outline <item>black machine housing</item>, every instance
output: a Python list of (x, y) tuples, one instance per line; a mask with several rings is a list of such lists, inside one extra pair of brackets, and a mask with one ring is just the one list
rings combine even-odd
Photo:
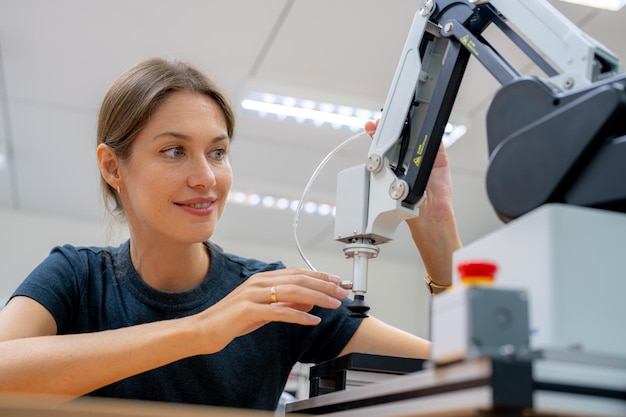
[[(502, 85), (490, 104), (487, 116), (488, 151), (490, 155), (486, 181), (487, 194), (496, 213), (502, 221), (507, 222), (547, 203), (563, 203), (626, 212), (626, 126), (625, 103), (626, 74), (618, 74), (599, 55), (595, 57), (595, 81), (585, 88), (564, 92), (539, 77), (523, 75), (483, 38), (484, 30), (493, 23), (549, 77), (557, 75), (557, 70), (507, 24), (507, 20), (488, 2), (481, 4), (456, 0), (439, 0), (429, 21), (442, 29), (441, 36), (449, 39), (448, 51), (437, 84), (427, 102), (415, 102), (409, 112), (400, 153), (412, 157), (418, 152), (425, 157), (420, 165), (406, 164), (407, 170), (399, 175), (410, 184), (410, 192), (403, 203), (415, 205), (422, 197), (469, 58), (473, 55)], [(428, 110), (418, 122), (410, 122), (417, 106), (427, 106)], [(425, 54), (435, 37), (425, 36), (420, 47), (420, 53)], [(427, 144), (420, 138), (428, 138)]]

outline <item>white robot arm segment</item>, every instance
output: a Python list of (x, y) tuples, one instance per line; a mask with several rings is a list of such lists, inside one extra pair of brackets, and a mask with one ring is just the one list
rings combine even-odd
[[(419, 207), (425, 196), (425, 188), (469, 58), (474, 57), (505, 87), (527, 82), (529, 77), (525, 76), (487, 42), (482, 32), (493, 23), (523, 52), (546, 73), (545, 79), (532, 79), (547, 96), (555, 95), (551, 102), (555, 112), (561, 112), (560, 103), (569, 103), (568, 97), (560, 98), (559, 94), (575, 94), (621, 73), (623, 68), (616, 56), (577, 28), (545, 0), (421, 0), (419, 9), (414, 18), (385, 102), (381, 118), (366, 160), (363, 164), (341, 172), (338, 178), (337, 215), (335, 225), (335, 239), (346, 244), (343, 252), (355, 262), (352, 287), (355, 297), (354, 315), (364, 317), (368, 309), (363, 300), (367, 289), (367, 261), (378, 255), (377, 245), (391, 241), (399, 222), (419, 215)], [(563, 172), (549, 174), (554, 183), (547, 190), (560, 189)], [(498, 113), (487, 122), (508, 123), (498, 119), (502, 113)], [(577, 157), (575, 153), (563, 166), (574, 165)], [(501, 146), (501, 137), (490, 150)], [(538, 94), (537, 100), (549, 100)], [(588, 148), (581, 145), (581, 153)], [(550, 135), (552, 126), (546, 126)], [(531, 194), (529, 200), (538, 199)]]

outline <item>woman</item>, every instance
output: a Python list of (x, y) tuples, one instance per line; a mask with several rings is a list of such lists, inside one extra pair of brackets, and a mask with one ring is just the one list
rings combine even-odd
[[(225, 96), (206, 76), (188, 64), (150, 58), (127, 71), (113, 85), (103, 100), (99, 115), (97, 155), (105, 198), (114, 213), (123, 213), (130, 229), (130, 239), (119, 247), (56, 247), (19, 287), (0, 314), (0, 392), (59, 395), (59, 402), (84, 395), (154, 400), (274, 410), (293, 364), (297, 362), (321, 362), (353, 351), (427, 358), (430, 343), (372, 318), (361, 320), (347, 317), (347, 292), (338, 286), (339, 278), (330, 274), (269, 264), (228, 254), (209, 241), (225, 205), (233, 177), (228, 155), (234, 129), (234, 112)], [(460, 246), (451, 205), (450, 177), (445, 152), (441, 150), (429, 185), (427, 201), (409, 227), (428, 271), (436, 283), (450, 284), (451, 253)]]

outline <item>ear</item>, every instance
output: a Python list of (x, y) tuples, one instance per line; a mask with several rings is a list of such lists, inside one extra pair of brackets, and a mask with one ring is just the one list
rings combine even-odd
[(100, 172), (104, 180), (114, 189), (118, 187), (121, 181), (121, 178), (119, 170), (119, 161), (113, 150), (107, 144), (100, 144), (97, 148), (97, 156)]

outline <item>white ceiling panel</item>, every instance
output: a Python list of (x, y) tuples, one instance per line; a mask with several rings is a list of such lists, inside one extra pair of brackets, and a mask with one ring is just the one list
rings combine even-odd
[(419, 6), (419, 1), (409, 0), (396, 0), (392, 2), (349, 0), (318, 0), (314, 1), (295, 1), (289, 15), (267, 55), (252, 81), (279, 83), (285, 88), (291, 86), (315, 97), (336, 98), (344, 101), (337, 104), (358, 105), (370, 103), (378, 108), (384, 101), (413, 17)]
[(108, 87), (121, 72), (142, 59), (153, 56), (169, 56), (187, 59), (201, 66), (233, 94), (245, 79), (286, 1), (257, 2), (253, 0), (217, 1), (187, 0), (183, 1), (119, 0), (104, 1), (88, 0), (1, 0), (0, 5), (0, 39), (2, 43), (9, 96), (27, 100), (93, 108), (99, 106), (99, 101)]
[[(314, 1), (276, 0), (0, 0), (0, 47), (6, 90), (9, 118), (6, 133), (14, 145), (15, 178), (11, 179), (7, 168), (0, 167), (0, 206), (100, 219), (102, 211), (94, 153), (96, 111), (107, 88), (124, 69), (148, 56), (184, 57), (208, 71), (230, 94), (235, 104), (251, 89), (376, 109), (382, 107), (419, 0), (318, 0)], [(277, 195), (300, 196), (314, 169), (329, 152), (353, 133), (287, 121), (268, 120), (241, 112), (232, 156), (235, 173), (235, 188)], [(484, 177), (488, 162), (485, 129), (485, 111), (498, 86), (494, 79), (474, 60), (469, 65), (450, 119), (468, 124), (469, 133), (449, 150), (455, 189), (455, 205), (463, 242), (469, 242), (500, 226), (485, 194)], [(229, 206), (217, 234), (252, 242), (283, 244), (293, 248), (292, 213), (269, 212), (265, 209)], [(616, 13), (595, 10), (551, 1), (577, 24), (624, 59), (625, 9)], [(366, 138), (338, 153), (311, 188), (311, 199), (334, 200), (336, 171), (364, 162), (370, 139)], [(310, 219), (302, 222), (302, 240), (307, 247), (337, 251), (337, 243), (332, 240), (332, 219)], [(403, 256), (414, 256), (404, 229), (400, 228), (396, 242), (382, 250)], [(514, 55), (512, 60), (524, 67), (524, 59)]]
[[(261, 193), (284, 195), (300, 197), (312, 175), (325, 156), (342, 143), (356, 134), (348, 130), (337, 130), (330, 127), (321, 128), (273, 119), (260, 119), (256, 116), (244, 114), (240, 116), (242, 126), (233, 144), (232, 163), (235, 174), (235, 187), (239, 189), (254, 190)], [(362, 135), (336, 153), (320, 172), (311, 189), (309, 198), (335, 201), (335, 181), (337, 173), (341, 170), (364, 162), (371, 142), (370, 136)], [(248, 126), (257, 128), (255, 133)], [(244, 172), (244, 176), (239, 176), (239, 172)]]

